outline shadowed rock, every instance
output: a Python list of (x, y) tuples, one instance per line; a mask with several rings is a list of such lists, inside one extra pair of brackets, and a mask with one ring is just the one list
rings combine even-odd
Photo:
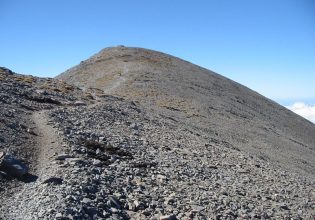
[[(4, 171), (5, 172), (10, 176), (17, 177), (21, 177), (26, 174), (27, 174), (28, 170), (28, 167), (20, 161), (16, 159), (11, 155), (5, 155), (3, 154), (1, 159), (0, 157), (0, 170)], [(1, 157), (1, 154), (0, 156)]]

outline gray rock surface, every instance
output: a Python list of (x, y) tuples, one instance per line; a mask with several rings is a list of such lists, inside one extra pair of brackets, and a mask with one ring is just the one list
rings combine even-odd
[(12, 156), (13, 155), (6, 154), (5, 156), (1, 151), (2, 155), (0, 153), (0, 171), (2, 171), (6, 173), (8, 175), (14, 177), (21, 177), (28, 173), (28, 167), (20, 161)]

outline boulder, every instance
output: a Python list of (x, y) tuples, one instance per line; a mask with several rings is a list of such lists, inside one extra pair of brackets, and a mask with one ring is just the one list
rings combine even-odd
[(2, 151), (0, 154), (0, 171), (4, 171), (6, 173), (10, 176), (17, 177), (21, 177), (27, 173), (28, 171), (28, 167), (20, 161), (16, 159), (11, 155), (7, 154), (4, 154)]
[(7, 174), (5, 172), (1, 171), (0, 172), (0, 180), (3, 179), (7, 179)]

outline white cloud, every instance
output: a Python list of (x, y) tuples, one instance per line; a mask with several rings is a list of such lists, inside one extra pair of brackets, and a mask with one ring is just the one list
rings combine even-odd
[(315, 105), (308, 105), (302, 102), (297, 102), (290, 106), (285, 106), (289, 109), (299, 115), (315, 123)]

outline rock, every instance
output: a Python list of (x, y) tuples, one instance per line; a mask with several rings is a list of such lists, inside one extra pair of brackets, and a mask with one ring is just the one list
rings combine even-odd
[(82, 203), (88, 204), (92, 202), (92, 200), (88, 198), (83, 198)]
[(98, 148), (97, 148), (95, 153), (97, 154), (95, 155), (99, 155), (103, 152)]
[(156, 178), (159, 182), (163, 182), (167, 179), (166, 176), (159, 174), (156, 176)]
[(96, 166), (101, 166), (102, 164), (102, 162), (101, 161), (97, 159), (93, 159), (93, 165)]
[(35, 92), (38, 94), (43, 95), (47, 95), (47, 91), (45, 90), (40, 89), (36, 89)]
[(280, 208), (286, 210), (290, 210), (290, 209), (286, 204), (282, 204), (281, 203)]
[(38, 136), (38, 134), (34, 131), (35, 130), (31, 128), (27, 128), (28, 129), (26, 131), (30, 134), (36, 136)]
[(87, 104), (85, 102), (81, 101), (75, 101), (74, 104), (74, 106), (84, 106)]
[(57, 213), (55, 216), (56, 219), (62, 219), (63, 217), (62, 213)]
[(129, 127), (135, 130), (138, 130), (139, 127), (138, 126), (136, 123), (132, 123)]
[(16, 159), (11, 155), (7, 155), (9, 154), (2, 156), (2, 158), (0, 166), (0, 170), (5, 172), (10, 176), (17, 177), (21, 177), (27, 173), (28, 171), (28, 167), (20, 161)]
[(191, 208), (192, 208), (192, 212), (196, 212), (195, 213), (203, 211), (205, 208), (206, 207), (196, 205), (192, 205)]
[(4, 179), (8, 178), (8, 177), (7, 173), (6, 173), (2, 171), (0, 171), (0, 179)]
[(248, 169), (241, 169), (237, 171), (241, 174), (245, 174), (250, 173), (250, 170)]
[(136, 211), (136, 207), (134, 203), (128, 203), (127, 205), (127, 209), (131, 211)]
[(112, 197), (109, 197), (109, 200), (112, 206), (118, 208), (116, 209), (121, 209), (121, 205), (119, 201), (119, 200), (114, 197), (110, 196)]
[(152, 214), (152, 210), (147, 209), (143, 211), (142, 214), (146, 216), (150, 216)]
[(55, 177), (51, 177), (43, 181), (43, 184), (53, 184), (58, 185), (62, 184), (63, 180), (62, 178)]
[(144, 210), (145, 208), (145, 204), (137, 200), (136, 199), (133, 203), (136, 211), (140, 210)]
[(0, 163), (5, 154), (4, 152), (0, 152)]
[(149, 204), (149, 208), (154, 209), (157, 207), (158, 203), (157, 201), (152, 201), (150, 205)]
[(84, 163), (84, 159), (80, 158), (68, 158), (66, 159), (69, 164), (74, 165), (79, 164), (83, 164)]
[(117, 208), (111, 207), (111, 212), (114, 213), (118, 213), (119, 212)]
[(172, 197), (167, 197), (169, 198), (166, 198), (164, 203), (167, 205), (173, 204), (176, 200)]
[(215, 165), (209, 165), (208, 167), (211, 169), (217, 169), (219, 168)]
[(171, 215), (160, 216), (160, 218), (158, 219), (163, 220), (176, 220), (176, 218), (177, 220), (176, 215), (173, 214)]
[(72, 158), (72, 156), (68, 154), (62, 154), (58, 155), (55, 159), (56, 160), (64, 160), (68, 158)]
[(97, 208), (93, 207), (88, 207), (87, 209), (87, 213), (91, 216), (95, 215), (97, 212)]

